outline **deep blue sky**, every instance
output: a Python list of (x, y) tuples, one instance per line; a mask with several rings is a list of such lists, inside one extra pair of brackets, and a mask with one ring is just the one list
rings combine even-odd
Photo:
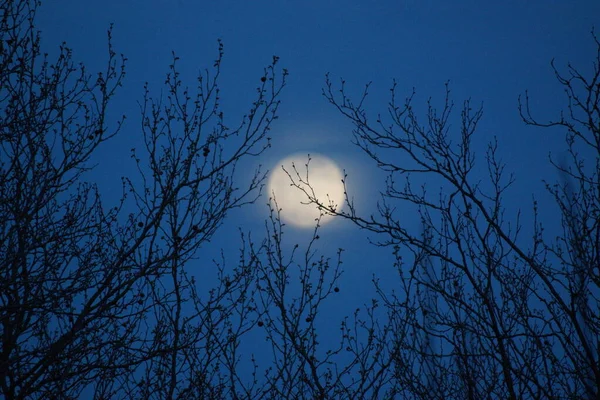
[[(465, 97), (484, 104), (484, 115), (476, 142), (480, 146), (497, 135), (502, 157), (517, 179), (506, 201), (511, 211), (519, 208), (530, 211), (532, 191), (542, 198), (542, 212), (552, 216), (552, 205), (543, 201), (542, 178), (555, 179), (553, 171), (547, 167), (547, 153), (560, 151), (564, 143), (562, 133), (525, 127), (517, 113), (517, 96), (529, 88), (535, 110), (540, 117), (556, 115), (565, 102), (548, 63), (555, 57), (558, 68), (570, 61), (588, 72), (595, 49), (589, 32), (595, 22), (600, 30), (600, 0), (481, 1), (413, 0), (379, 1), (335, 0), (290, 1), (109, 0), (63, 0), (45, 3), (39, 11), (38, 27), (42, 31), (47, 52), (65, 40), (79, 59), (95, 70), (106, 57), (106, 29), (114, 22), (114, 46), (128, 57), (126, 84), (111, 107), (115, 115), (128, 114), (125, 130), (98, 154), (99, 166), (88, 178), (98, 182), (109, 198), (120, 191), (120, 176), (131, 172), (129, 149), (142, 143), (137, 101), (141, 100), (143, 83), (147, 80), (158, 94), (174, 50), (181, 58), (180, 65), (191, 87), (198, 70), (210, 67), (217, 53), (217, 39), (222, 38), (226, 49), (221, 83), (223, 103), (231, 116), (241, 116), (248, 109), (262, 70), (275, 54), (281, 57), (281, 64), (290, 70), (289, 83), (283, 94), (280, 117), (273, 133), (273, 149), (259, 161), (269, 167), (286, 155), (300, 151), (317, 151), (331, 157), (350, 172), (351, 191), (365, 212), (370, 212), (377, 187), (373, 182), (382, 177), (351, 144), (351, 128), (321, 96), (326, 71), (336, 79), (343, 76), (352, 92), (359, 94), (366, 82), (373, 81), (370, 110), (384, 112), (392, 77), (398, 80), (400, 93), (408, 95), (415, 86), (417, 104), (423, 104), (431, 96), (441, 104), (445, 81), (450, 80), (454, 99), (459, 107)], [(349, 312), (365, 299), (356, 298), (358, 292), (370, 297), (369, 280), (372, 274), (393, 275), (389, 251), (374, 248), (367, 243), (366, 235), (341, 220), (323, 228), (321, 248), (333, 256), (338, 247), (346, 248), (342, 290), (331, 307), (347, 304)], [(211, 255), (223, 247), (236, 261), (239, 244), (237, 227), (261, 237), (267, 210), (264, 197), (255, 207), (231, 215), (206, 252)], [(307, 241), (309, 231), (290, 232), (289, 240)], [(483, 147), (478, 161), (483, 161)]]

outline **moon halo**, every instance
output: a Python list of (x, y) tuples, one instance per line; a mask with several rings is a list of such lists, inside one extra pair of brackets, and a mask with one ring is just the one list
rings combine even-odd
[[(301, 228), (309, 228), (314, 227), (321, 212), (315, 204), (307, 204), (309, 200), (307, 194), (298, 188), (293, 186), (290, 176), (297, 185), (308, 193), (313, 193), (320, 203), (327, 205), (334, 204), (339, 211), (345, 200), (343, 181), (343, 174), (339, 167), (330, 159), (322, 155), (311, 153), (310, 157), (305, 153), (297, 153), (280, 160), (271, 171), (268, 181), (269, 196), (273, 196), (281, 210), (281, 218), (286, 222)], [(324, 215), (321, 220), (321, 224), (328, 222), (334, 217), (328, 215)]]

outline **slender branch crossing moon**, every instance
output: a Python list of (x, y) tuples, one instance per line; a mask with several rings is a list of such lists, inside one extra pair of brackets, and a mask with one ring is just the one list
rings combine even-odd
[[(314, 204), (307, 204), (309, 199), (306, 193), (314, 194), (321, 204), (328, 206), (333, 204), (339, 211), (344, 203), (344, 189), (342, 181), (343, 177), (342, 171), (333, 161), (326, 157), (318, 154), (310, 154), (310, 162), (307, 154), (298, 153), (281, 160), (271, 171), (268, 183), (269, 195), (274, 197), (281, 212), (281, 217), (284, 221), (303, 228), (309, 228), (314, 227), (320, 214), (318, 207)], [(334, 217), (325, 214), (321, 220), (321, 225)], [(291, 185), (292, 181), (290, 176), (297, 185), (305, 191)], [(307, 172), (307, 161), (308, 163), (308, 175)]]

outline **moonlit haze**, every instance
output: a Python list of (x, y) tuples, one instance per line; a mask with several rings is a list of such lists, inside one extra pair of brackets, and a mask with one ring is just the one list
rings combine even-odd
[[(344, 201), (343, 174), (338, 166), (331, 160), (324, 156), (316, 154), (311, 154), (307, 169), (308, 154), (297, 153), (278, 162), (271, 171), (268, 188), (270, 196), (274, 196), (275, 201), (280, 209), (283, 220), (301, 228), (314, 228), (315, 221), (320, 215), (319, 209), (313, 204), (307, 204), (309, 200), (307, 193), (316, 197), (324, 205), (335, 205), (339, 211)], [(325, 223), (331, 220), (331, 216), (325, 215), (321, 218), (321, 223)], [(294, 180), (298, 187), (291, 186), (290, 177)], [(311, 185), (313, 192), (308, 188), (307, 183)]]
[[(262, 399), (595, 398), (600, 382), (600, 321), (600, 280), (592, 268), (600, 264), (600, 250), (590, 240), (599, 209), (597, 191), (584, 189), (600, 175), (600, 130), (593, 131), (600, 93), (600, 0), (549, 1), (399, 0), (214, 1), (0, 0), (0, 35), (9, 15), (7, 4), (35, 4), (35, 30), (24, 35), (17, 24), (0, 39), (0, 306), (0, 331), (12, 340), (0, 342), (0, 395), (34, 398), (219, 398)], [(584, 127), (593, 146), (572, 147), (571, 118)], [(551, 391), (583, 393), (587, 384), (595, 391), (588, 397), (554, 395)], [(74, 395), (59, 396), (45, 389), (46, 381)], [(580, 115), (569, 84), (588, 110)], [(38, 56), (30, 60), (22, 54), (23, 46)], [(590, 269), (579, 248), (589, 251)]]

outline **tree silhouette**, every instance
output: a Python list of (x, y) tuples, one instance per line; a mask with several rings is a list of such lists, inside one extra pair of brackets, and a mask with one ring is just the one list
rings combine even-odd
[(155, 98), (147, 85), (141, 105), (144, 148), (131, 150), (139, 174), (135, 181), (123, 177), (123, 197), (115, 207), (106, 207), (95, 185), (85, 182), (92, 153), (118, 133), (126, 117), (113, 123), (107, 119), (109, 105), (125, 76), (125, 58), (116, 54), (108, 30), (108, 56), (104, 71), (94, 74), (73, 61), (72, 51), (63, 43), (55, 60), (42, 53), (34, 21), (39, 1), (2, 1), (0, 73), (0, 274), (0, 311), (1, 319), (0, 392), (4, 398), (77, 398), (85, 389), (96, 398), (221, 398), (226, 374), (217, 370), (217, 361), (232, 355), (227, 346), (246, 326), (232, 332), (232, 318), (245, 304), (247, 287), (254, 281), (246, 269), (235, 271), (230, 282), (221, 266), (219, 284), (207, 295), (200, 296), (184, 266), (192, 261), (200, 247), (209, 241), (229, 211), (256, 200), (265, 175), (258, 170), (245, 187), (235, 183), (236, 167), (240, 160), (258, 155), (270, 146), (268, 132), (276, 114), (286, 74), (277, 68), (277, 58), (266, 68), (249, 111), (233, 128), (227, 127), (220, 108), (218, 82), (223, 53), (222, 45), (212, 71), (199, 75), (196, 89), (187, 88), (180, 78), (175, 55), (166, 80), (167, 96)]
[[(509, 217), (503, 200), (515, 178), (506, 174), (506, 167), (498, 158), (498, 143), (495, 139), (487, 145), (484, 166), (476, 163), (472, 143), (483, 111), (467, 101), (463, 103), (457, 128), (451, 128), (454, 107), (448, 85), (442, 107), (438, 110), (429, 99), (424, 120), (419, 116), (414, 105), (414, 92), (404, 101), (399, 100), (394, 82), (385, 120), (381, 113), (372, 118), (367, 110), (368, 84), (358, 101), (350, 99), (343, 80), (338, 88), (328, 76), (323, 93), (329, 102), (354, 124), (353, 142), (381, 169), (387, 172), (386, 187), (378, 204), (378, 215), (361, 215), (348, 195), (346, 210), (337, 210), (327, 204), (322, 204), (290, 173), (294, 185), (325, 212), (350, 220), (359, 227), (378, 235), (381, 246), (393, 248), (400, 279), (395, 292), (391, 294), (378, 287), (383, 303), (388, 310), (397, 351), (393, 353), (396, 386), (404, 398), (513, 398), (597, 398), (600, 392), (600, 321), (599, 317), (600, 273), (600, 181), (600, 41), (592, 34), (598, 50), (591, 75), (585, 76), (569, 65), (566, 76), (553, 68), (566, 93), (568, 110), (555, 121), (543, 123), (532, 117), (527, 93), (519, 102), (519, 110), (525, 124), (543, 128), (559, 127), (564, 129), (568, 164), (549, 159), (561, 175), (562, 182), (545, 184), (560, 211), (563, 232), (555, 237), (548, 234), (539, 218), (537, 200), (533, 204), (532, 240), (523, 236), (519, 213), (513, 218)], [(406, 210), (412, 207), (419, 213), (425, 231), (423, 235), (402, 224), (395, 213), (396, 208)], [(440, 182), (440, 191), (434, 194), (426, 190), (425, 180)]]

